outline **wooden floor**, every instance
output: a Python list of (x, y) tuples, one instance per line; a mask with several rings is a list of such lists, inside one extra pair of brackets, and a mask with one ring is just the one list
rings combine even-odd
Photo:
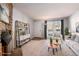
[(48, 51), (48, 47), (47, 40), (31, 40), (31, 41), (22, 46), (23, 57), (24, 56), (75, 56), (75, 55), (72, 51), (66, 44), (64, 41), (61, 46), (62, 48), (62, 50), (58, 49), (58, 52), (55, 52), (55, 55), (53, 55), (51, 48), (49, 52)]

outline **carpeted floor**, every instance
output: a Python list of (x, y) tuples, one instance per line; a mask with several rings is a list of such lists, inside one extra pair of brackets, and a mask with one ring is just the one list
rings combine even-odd
[(75, 55), (72, 51), (72, 50), (68, 48), (68, 47), (65, 43), (64, 41), (61, 45), (62, 49), (63, 50), (58, 49), (58, 52), (55, 52), (55, 55), (53, 55), (51, 48), (48, 53), (48, 45), (47, 40), (31, 40), (31, 41), (22, 46), (22, 48), (23, 56), (75, 56)]

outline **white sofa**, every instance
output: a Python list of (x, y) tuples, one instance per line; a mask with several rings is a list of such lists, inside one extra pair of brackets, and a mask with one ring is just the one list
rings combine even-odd
[(72, 35), (71, 39), (67, 40), (65, 40), (67, 45), (75, 54), (75, 55), (79, 56), (79, 35), (73, 34), (75, 35)]

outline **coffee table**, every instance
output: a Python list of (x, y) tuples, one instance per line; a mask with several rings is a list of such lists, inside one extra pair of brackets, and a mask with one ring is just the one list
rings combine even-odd
[(55, 55), (55, 51), (58, 52), (58, 48), (60, 48), (61, 51), (61, 44), (51, 44), (53, 45), (48, 45), (48, 52), (50, 48), (51, 49), (52, 49), (53, 54)]

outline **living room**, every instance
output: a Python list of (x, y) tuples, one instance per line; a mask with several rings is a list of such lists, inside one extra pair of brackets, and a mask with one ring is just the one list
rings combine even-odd
[[(25, 3), (21, 4), (23, 3), (17, 4), (19, 3), (13, 3), (15, 4), (10, 4), (9, 9), (10, 7), (10, 13), (9, 11), (10, 15), (7, 17), (11, 17), (9, 18), (10, 24), (6, 23), (5, 20), (1, 20), (3, 19), (1, 15), (0, 19), (1, 17), (0, 23), (1, 21), (0, 28), (1, 33), (4, 28), (5, 30), (5, 27), (9, 27), (7, 29), (11, 31), (11, 34), (12, 38), (9, 38), (12, 40), (9, 40), (8, 44), (6, 43), (4, 43), (8, 45), (6, 50), (9, 50), (7, 51), (2, 51), (2, 55), (11, 55), (12, 52), (12, 55), (18, 55), (16, 56), (20, 55), (29, 56), (27, 55), (32, 56), (56, 56), (54, 55), (59, 56), (71, 56), (75, 55), (73, 56), (79, 55), (79, 47), (78, 49), (79, 42), (78, 44), (79, 40), (79, 32), (78, 34), (79, 30), (79, 22), (78, 17), (79, 19), (79, 5), (78, 3), (74, 3), (68, 4), (70, 3), (64, 4), (65, 3), (61, 4), (59, 3), (53, 4), (55, 3), (50, 4), (38, 3), (37, 4)], [(50, 41), (50, 36), (54, 37), (53, 36), (53, 34), (60, 34), (61, 38), (61, 39), (63, 42), (61, 45), (62, 50), (61, 50), (57, 47), (55, 47), (59, 49), (53, 54), (51, 53), (53, 53), (50, 48), (48, 52), (48, 48), (49, 46), (47, 45), (51, 43), (47, 41)], [(5, 4), (0, 4), (0, 12), (2, 12), (3, 7), (6, 11), (6, 4), (4, 3)], [(48, 34), (49, 30), (50, 31), (52, 30), (53, 33), (52, 34)], [(7, 42), (6, 40), (2, 38), (1, 41), (2, 39), (6, 42)], [(3, 49), (1, 48), (1, 50), (5, 50)], [(4, 48), (6, 48), (5, 46)], [(20, 49), (20, 53), (19, 51)], [(2, 45), (2, 42), (1, 43)]]

